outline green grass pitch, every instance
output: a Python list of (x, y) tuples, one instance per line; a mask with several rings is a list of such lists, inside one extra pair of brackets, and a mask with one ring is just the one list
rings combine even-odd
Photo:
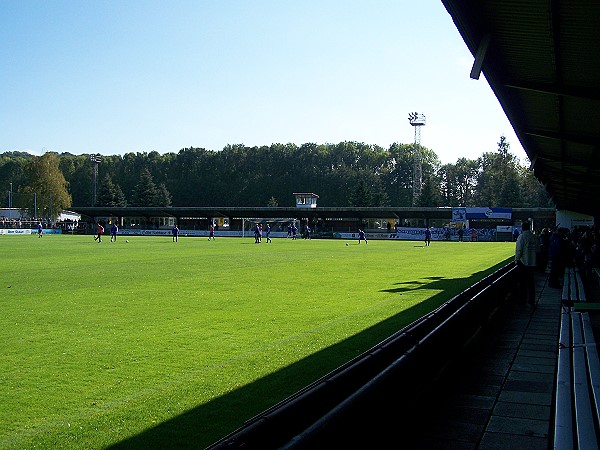
[(273, 239), (273, 243), (254, 244), (254, 238), (180, 238), (177, 244), (169, 237), (122, 237), (112, 244), (107, 235), (100, 244), (90, 236), (46, 235), (42, 239), (35, 236), (0, 236), (1, 259), (0, 370), (0, 449), (204, 448), (240, 426), (246, 420), (366, 350), (399, 329), (443, 303), (514, 256), (514, 243), (433, 242), (428, 248), (422, 242), (370, 240), (368, 245), (354, 241)]

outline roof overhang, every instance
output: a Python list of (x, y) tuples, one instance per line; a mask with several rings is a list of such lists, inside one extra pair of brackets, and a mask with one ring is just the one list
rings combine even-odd
[[(95, 220), (99, 218), (114, 217), (174, 217), (178, 219), (185, 218), (207, 218), (226, 217), (236, 219), (274, 218), (317, 219), (342, 219), (355, 220), (378, 219), (410, 219), (443, 220), (452, 221), (452, 207), (320, 207), (304, 209), (293, 207), (72, 207), (73, 211)], [(529, 218), (544, 219), (553, 219), (556, 211), (552, 208), (512, 208), (512, 216), (513, 220), (525, 220)]]
[(501, 0), (442, 0), (467, 46), (475, 58), (470, 77), (477, 78), (482, 71), (503, 108), (532, 164), (535, 176), (542, 182), (558, 209), (565, 209), (600, 217), (600, 167), (599, 163), (600, 119), (600, 2), (585, 0), (573, 0), (566, 2), (555, 0), (533, 0), (512, 2)]

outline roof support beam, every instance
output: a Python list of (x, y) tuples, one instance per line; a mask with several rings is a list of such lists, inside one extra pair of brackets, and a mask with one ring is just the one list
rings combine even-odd
[(548, 139), (553, 139), (578, 144), (594, 146), (599, 146), (600, 144), (599, 137), (594, 135), (589, 135), (575, 134), (563, 132), (559, 132), (548, 130), (528, 128), (519, 130), (524, 134), (534, 137), (538, 137)]
[(482, 69), (485, 58), (489, 45), (491, 39), (491, 35), (487, 32), (481, 39), (476, 53), (474, 63), (470, 74), (470, 78), (475, 79), (479, 79)]
[(518, 84), (512, 83), (505, 84), (506, 87), (519, 90), (537, 92), (544, 94), (555, 95), (585, 99), (600, 100), (600, 90), (593, 88), (581, 88), (557, 85), (555, 84), (531, 83), (522, 82)]

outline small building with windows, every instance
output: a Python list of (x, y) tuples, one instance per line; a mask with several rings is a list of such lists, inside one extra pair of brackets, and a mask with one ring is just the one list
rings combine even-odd
[(312, 193), (292, 193), (295, 197), (296, 201), (296, 208), (317, 208), (317, 199), (320, 197), (316, 194)]

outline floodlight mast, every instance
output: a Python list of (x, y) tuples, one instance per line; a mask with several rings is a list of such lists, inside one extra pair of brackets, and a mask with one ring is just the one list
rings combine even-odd
[(14, 183), (10, 182), (10, 188), (8, 200), (9, 200), (9, 209), (8, 211), (9, 215), (9, 219), (12, 219), (12, 207), (13, 189), (13, 184)]
[(93, 164), (93, 183), (92, 202), (92, 206), (96, 206), (96, 190), (97, 182), (98, 168), (98, 164), (101, 162), (102, 158), (100, 154), (93, 154), (91, 155), (90, 156), (90, 160)]
[(422, 175), (421, 152), (420, 144), (421, 136), (421, 127), (425, 125), (426, 121), (425, 115), (417, 112), (412, 112), (407, 116), (410, 123), (414, 128), (415, 132), (414, 143), (414, 155), (413, 178), (413, 195), (412, 206), (418, 206), (418, 205), (422, 190)]

